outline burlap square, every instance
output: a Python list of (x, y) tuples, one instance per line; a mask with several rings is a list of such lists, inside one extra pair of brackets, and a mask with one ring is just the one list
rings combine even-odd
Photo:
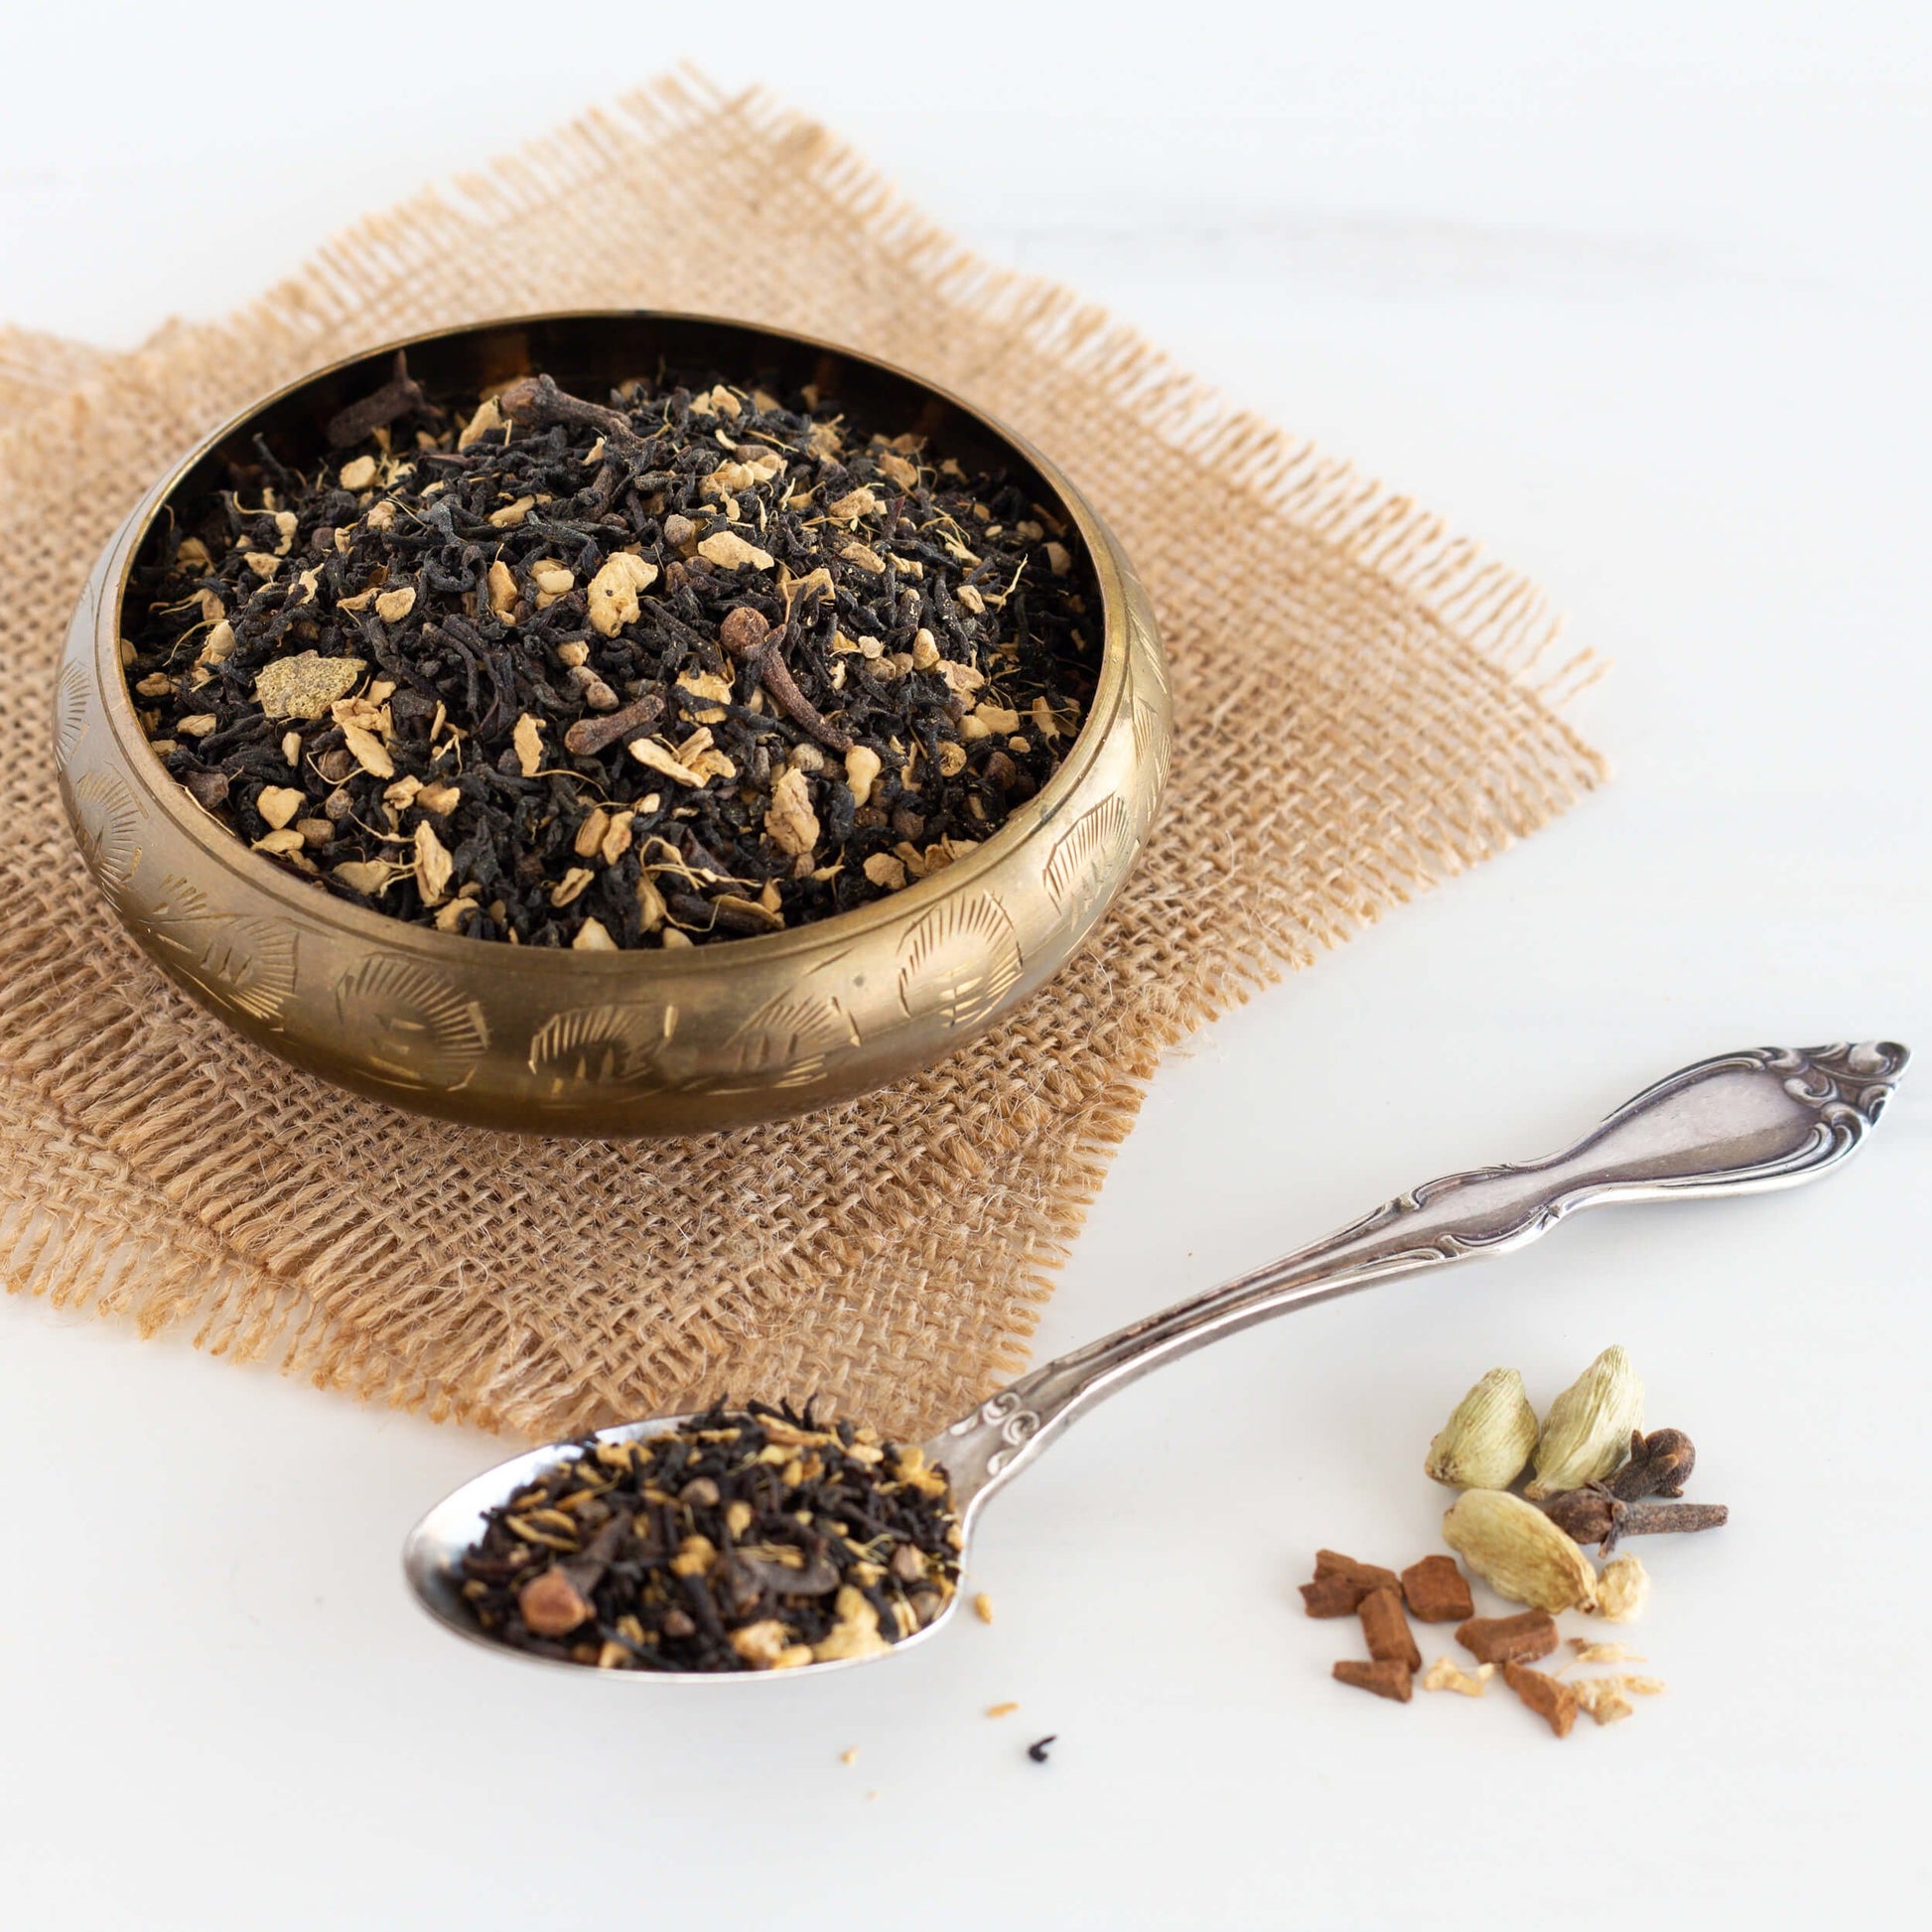
[[(9, 1288), (192, 1332), (207, 1347), (430, 1413), (549, 1436), (725, 1392), (827, 1393), (897, 1431), (937, 1424), (1019, 1367), (1041, 1302), (1166, 1045), (1418, 890), (1538, 828), (1602, 777), (1602, 763), (1558, 715), (1581, 670), (1531, 671), (1555, 629), (1531, 587), (1444, 535), (1436, 519), (1225, 404), (1067, 291), (988, 268), (901, 202), (819, 126), (760, 97), (725, 99), (684, 77), (568, 128), (446, 197), (423, 197), (337, 241), (304, 273), (226, 324), (169, 328), (136, 353), (109, 355), (23, 334), (0, 337), (0, 1269)], [(1127, 544), (1156, 603), (1175, 672), (1176, 750), (1167, 818), (1101, 940), (1005, 1028), (917, 1080), (793, 1123), (680, 1144), (542, 1144), (439, 1127), (340, 1093), (241, 1044), (149, 969), (90, 890), (59, 812), (49, 747), (53, 668), (67, 616), (95, 552), (150, 478), (211, 422), (308, 367), (404, 332), (525, 310), (629, 303), (742, 315), (839, 339), (928, 372), (1009, 419), (1063, 464)]]

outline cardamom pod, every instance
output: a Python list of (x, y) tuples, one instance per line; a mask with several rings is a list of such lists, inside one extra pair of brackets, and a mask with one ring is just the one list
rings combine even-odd
[(1462, 1558), (1466, 1566), (1504, 1597), (1554, 1614), (1573, 1607), (1595, 1609), (1597, 1574), (1587, 1556), (1540, 1510), (1505, 1490), (1473, 1489), (1465, 1492), (1444, 1516), (1443, 1537)]
[(1431, 1443), (1424, 1470), (1433, 1479), (1458, 1488), (1509, 1489), (1529, 1460), (1539, 1437), (1537, 1419), (1518, 1370), (1495, 1367), (1472, 1386)]
[(1579, 1379), (1550, 1405), (1536, 1449), (1534, 1475), (1524, 1494), (1536, 1501), (1609, 1477), (1628, 1456), (1632, 1432), (1641, 1429), (1644, 1390), (1623, 1347), (1614, 1345), (1603, 1350)]

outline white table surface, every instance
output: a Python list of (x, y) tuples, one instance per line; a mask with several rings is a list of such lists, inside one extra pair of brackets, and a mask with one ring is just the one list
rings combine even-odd
[[(1361, 1296), (1193, 1358), (1091, 1419), (987, 1516), (975, 1571), (999, 1613), (876, 1671), (695, 1691), (524, 1670), (448, 1641), (404, 1599), (394, 1555), (417, 1511), (503, 1448), (22, 1300), (0, 1303), (0, 1444), (10, 1504), (0, 1567), (0, 1922), (25, 1928), (589, 1927), (638, 1923), (1065, 1927), (1767, 1926), (1902, 1916), (1926, 1859), (1929, 1067), (1844, 1176), (1790, 1195), (1588, 1218), (1515, 1260)], [(1078, 283), (1238, 396), (1412, 491), (1543, 582), (1616, 671), (1576, 712), (1618, 764), (1617, 783), (1526, 846), (1414, 905), (1223, 1023), (1164, 1068), (1044, 1321), (1041, 1348), (1059, 1348), (1311, 1236), (1433, 1172), (1544, 1151), (1655, 1074), (1712, 1050), (1885, 1033), (1930, 1047), (1927, 234), (1932, 68), (1923, 9), (1769, 5), (1428, 8), (715, 9), (177, 5), (9, 9), (0, 158), (0, 315), (117, 345), (244, 299), (344, 222), (689, 54), (727, 81), (761, 79), (828, 119), (989, 254)], [(1320, 1543), (1403, 1564), (1432, 1547), (1444, 1495), (1419, 1474), (1426, 1439), (1479, 1371), (1509, 1361), (1546, 1398), (1610, 1339), (1633, 1349), (1658, 1422), (1690, 1428), (1703, 1448), (1694, 1494), (1732, 1504), (1729, 1530), (1658, 1550), (1641, 1647), (1672, 1690), (1621, 1726), (1554, 1742), (1507, 1696), (1387, 1706), (1328, 1682), (1351, 1626), (1305, 1621), (1293, 1591)]]

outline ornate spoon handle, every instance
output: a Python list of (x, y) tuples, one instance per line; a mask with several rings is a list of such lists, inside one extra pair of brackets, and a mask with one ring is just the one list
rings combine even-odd
[(1828, 1173), (1849, 1157), (1878, 1118), (1910, 1056), (1903, 1045), (1880, 1041), (1797, 1049), (1766, 1047), (1726, 1054), (1686, 1067), (1637, 1095), (1571, 1147), (1542, 1161), (1481, 1169), (1429, 1181), (1316, 1243), (1041, 1366), (995, 1396), (926, 1447), (949, 1470), (958, 1502), (968, 1511), (1024, 1465), (1085, 1409), (1161, 1363), (1264, 1319), (1401, 1275), (1522, 1246), (1578, 1209), (1598, 1204), (1747, 1192), (1789, 1186)]

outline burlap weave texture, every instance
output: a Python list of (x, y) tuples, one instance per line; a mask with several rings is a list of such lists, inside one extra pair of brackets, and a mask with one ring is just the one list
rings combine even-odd
[[(1431, 517), (1215, 399), (1129, 334), (1054, 287), (993, 272), (901, 204), (819, 127), (760, 98), (727, 100), (684, 78), (577, 124), (447, 198), (424, 198), (344, 237), (299, 278), (227, 324), (175, 328), (124, 356), (0, 332), (0, 1272), (8, 1286), (129, 1316), (369, 1396), (544, 1437), (728, 1391), (829, 1395), (897, 1431), (940, 1423), (1020, 1366), (1038, 1309), (1163, 1049), (1226, 1006), (1425, 886), (1540, 827), (1601, 777), (1601, 763), (1559, 715), (1583, 668), (1536, 669), (1555, 629), (1534, 590), (1446, 536)], [(1175, 672), (1176, 746), (1166, 819), (1100, 940), (1007, 1026), (918, 1079), (798, 1121), (691, 1142), (618, 1145), (516, 1141), (431, 1124), (341, 1093), (238, 1042), (150, 969), (91, 892), (59, 812), (48, 742), (53, 673), (67, 615), (97, 549), (150, 479), (212, 422), (309, 367), (405, 332), (536, 309), (632, 304), (735, 315), (826, 336), (912, 366), (1004, 416), (1063, 465), (1121, 537), (1153, 596)]]

